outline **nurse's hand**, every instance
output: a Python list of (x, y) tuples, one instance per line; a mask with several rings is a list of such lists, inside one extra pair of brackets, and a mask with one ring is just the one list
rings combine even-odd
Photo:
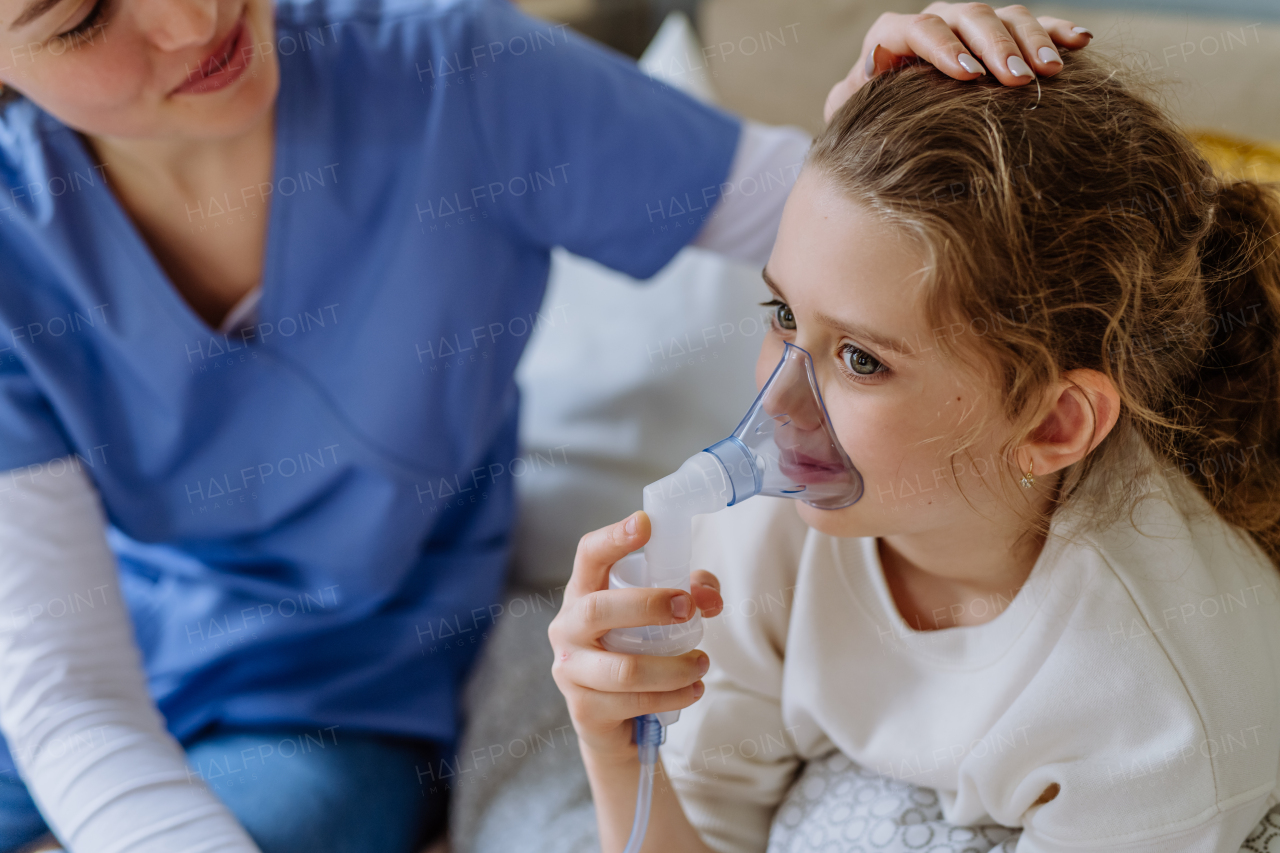
[(873, 76), (913, 58), (925, 60), (954, 79), (975, 80), (989, 73), (1005, 85), (1016, 86), (1032, 83), (1035, 75), (1053, 76), (1063, 67), (1056, 47), (1079, 49), (1088, 45), (1093, 34), (1071, 21), (1049, 17), (1036, 18), (1021, 4), (994, 9), (985, 3), (933, 3), (916, 15), (883, 13), (864, 37), (861, 55), (848, 76), (831, 89), (824, 108), (824, 121), (829, 121), (834, 112), (862, 85)]
[(717, 615), (723, 608), (718, 581), (710, 572), (694, 571), (690, 593), (666, 588), (621, 590), (608, 590), (608, 572), (615, 562), (643, 545), (651, 535), (647, 514), (638, 511), (625, 520), (585, 535), (579, 542), (572, 576), (566, 588), (562, 607), (547, 631), (554, 651), (553, 676), (567, 703), (582, 747), (602, 757), (635, 757), (630, 719), (639, 715), (686, 708), (701, 696), (709, 659), (700, 649), (672, 657), (622, 654), (606, 651), (599, 640), (612, 628), (688, 622), (696, 606), (704, 617)]

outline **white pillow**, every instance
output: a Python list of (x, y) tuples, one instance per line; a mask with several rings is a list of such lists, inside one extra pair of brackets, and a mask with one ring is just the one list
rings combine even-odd
[[(521, 510), (517, 525), (512, 582), (525, 587), (548, 588), (563, 584), (570, 574), (577, 542), (581, 534), (620, 519), (640, 507), (642, 487), (676, 469), (684, 459), (729, 434), (755, 397), (754, 365), (767, 323), (767, 311), (758, 304), (770, 298), (757, 269), (696, 248), (686, 248), (645, 284), (559, 249), (554, 253), (549, 286), (542, 311), (546, 320), (534, 334), (516, 375), (524, 397), (520, 427), (525, 464), (516, 480)], [(714, 94), (691, 26), (683, 13), (670, 14), (639, 62), (646, 73), (709, 102)]]

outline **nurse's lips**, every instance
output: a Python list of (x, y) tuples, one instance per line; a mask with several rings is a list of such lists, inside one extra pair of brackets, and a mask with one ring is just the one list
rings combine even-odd
[(246, 13), (242, 14), (225, 37), (195, 69), (189, 68), (186, 82), (173, 89), (170, 94), (197, 94), (211, 92), (224, 88), (240, 78), (251, 62), (253, 50), (248, 50), (249, 32), (246, 22)]

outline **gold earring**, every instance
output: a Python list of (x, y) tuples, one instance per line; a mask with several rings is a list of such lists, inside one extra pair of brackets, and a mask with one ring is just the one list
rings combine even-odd
[(1026, 489), (1031, 489), (1035, 481), (1033, 472), (1034, 464), (1034, 459), (1032, 458), (1029, 463), (1029, 467), (1027, 473), (1023, 475), (1020, 481), (1021, 486)]

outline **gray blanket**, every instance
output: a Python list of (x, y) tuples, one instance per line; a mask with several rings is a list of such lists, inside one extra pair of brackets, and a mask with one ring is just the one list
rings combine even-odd
[(550, 674), (552, 655), (546, 631), (561, 602), (560, 591), (512, 590), (463, 697), (468, 722), (453, 766), (438, 772), (439, 783), (451, 786), (450, 843), (455, 853), (591, 853), (600, 849), (590, 791), (567, 708)]

